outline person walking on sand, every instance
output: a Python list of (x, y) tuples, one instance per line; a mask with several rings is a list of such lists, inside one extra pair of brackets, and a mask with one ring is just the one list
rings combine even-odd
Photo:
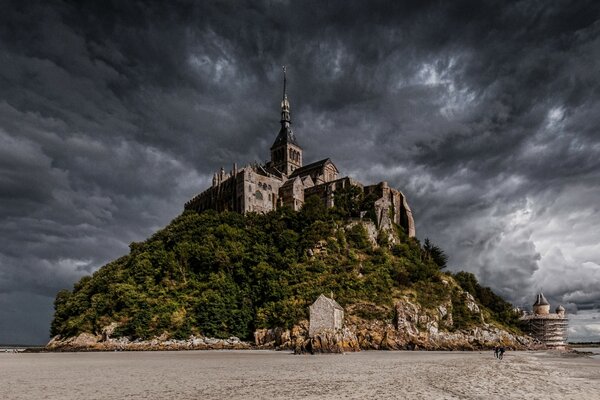
[(494, 349), (494, 354), (495, 358), (498, 358), (498, 346), (495, 346)]
[(500, 347), (498, 351), (499, 351), (498, 357), (501, 361), (503, 358), (503, 356), (505, 352), (505, 348), (504, 347)]

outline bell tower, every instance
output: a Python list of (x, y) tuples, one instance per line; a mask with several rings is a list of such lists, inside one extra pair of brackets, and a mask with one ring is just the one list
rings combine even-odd
[(284, 65), (283, 70), (283, 95), (281, 105), (281, 128), (271, 148), (271, 163), (279, 171), (288, 176), (292, 174), (295, 169), (302, 167), (303, 150), (298, 143), (291, 128), (290, 105), (287, 97), (286, 78), (286, 68)]

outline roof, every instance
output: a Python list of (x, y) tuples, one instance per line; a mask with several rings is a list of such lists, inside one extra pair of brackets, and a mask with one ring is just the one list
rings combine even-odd
[(342, 310), (344, 310), (334, 299), (330, 298), (327, 297), (322, 294), (316, 299), (315, 303), (320, 300), (322, 300), (326, 302), (331, 306), (336, 309), (344, 311)]
[(534, 306), (549, 305), (549, 303), (545, 297), (544, 297), (543, 293), (539, 293), (536, 298), (536, 300), (534, 304), (532, 305)]
[(327, 158), (322, 160), (306, 165), (295, 170), (293, 172), (290, 176), (290, 178), (297, 176), (301, 176), (308, 173), (309, 171), (320, 168), (324, 167), (328, 162), (330, 163), (337, 169), (333, 163), (330, 158)]
[(290, 143), (299, 147), (300, 147), (292, 130), (290, 126), (286, 126), (283, 124), (271, 148), (273, 148), (286, 143)]
[(292, 186), (296, 183), (297, 179), (300, 183), (301, 182), (298, 177), (294, 178), (291, 178), (286, 181), (281, 187), (284, 188), (288, 188), (286, 187)]

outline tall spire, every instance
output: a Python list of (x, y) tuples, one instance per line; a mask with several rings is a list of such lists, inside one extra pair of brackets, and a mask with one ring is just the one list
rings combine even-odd
[(286, 70), (286, 66), (283, 66), (283, 93), (281, 105), (281, 119), (282, 127), (287, 127), (291, 124), (290, 113), (290, 107), (289, 102), (287, 98), (287, 87)]
[(282, 67), (283, 71), (283, 95), (282, 100), (283, 100), (287, 99), (286, 82), (287, 82), (286, 77), (286, 66), (284, 66)]
[(287, 95), (287, 69), (285, 65), (282, 67), (283, 75), (283, 89), (281, 105), (281, 127), (277, 136), (271, 148), (271, 165), (278, 171), (288, 176), (292, 174), (294, 170), (302, 167), (302, 149), (297, 142), (291, 126), (290, 110), (290, 106)]

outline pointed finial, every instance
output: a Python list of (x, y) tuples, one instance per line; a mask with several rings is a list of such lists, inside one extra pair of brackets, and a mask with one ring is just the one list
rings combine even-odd
[(285, 66), (282, 67), (283, 73), (283, 98), (281, 104), (281, 123), (288, 127), (291, 122), (290, 117), (290, 106), (289, 102), (287, 98), (287, 75), (286, 77), (287, 67)]
[(285, 64), (282, 68), (283, 72), (283, 78), (284, 82), (283, 89), (283, 99), (286, 99), (287, 95), (286, 90), (286, 67)]

